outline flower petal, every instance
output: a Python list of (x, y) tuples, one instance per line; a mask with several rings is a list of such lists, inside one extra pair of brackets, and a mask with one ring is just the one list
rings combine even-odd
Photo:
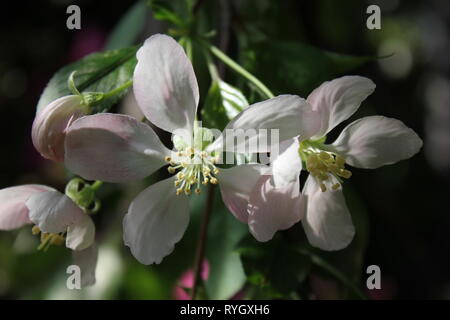
[(105, 113), (84, 117), (74, 122), (68, 130), (66, 140), (66, 152), (65, 163), (70, 170), (88, 180), (100, 180), (108, 182), (122, 182), (140, 179), (149, 175), (165, 164), (164, 157), (171, 152), (163, 145), (154, 131), (147, 125), (131, 117), (123, 115)]
[(249, 215), (248, 222), (251, 234), (259, 241), (264, 242), (271, 240), (278, 230), (284, 230), (289, 228), (301, 220), (305, 212), (305, 203), (304, 198), (300, 192), (299, 177), (293, 182), (285, 184), (281, 187), (276, 189), (271, 176), (267, 175), (261, 177), (252, 192), (249, 199), (248, 212)]
[(176, 190), (174, 186), (175, 176), (152, 185), (140, 193), (131, 204), (123, 222), (125, 245), (129, 246), (132, 253), (138, 261), (146, 265), (155, 263), (159, 264), (165, 256), (169, 255), (174, 250), (174, 246), (182, 237), (189, 223), (189, 203), (188, 198), (184, 195), (176, 195)]
[(29, 185), (24, 185), (11, 187), (0, 190), (0, 230), (11, 230), (19, 228), (26, 224), (30, 224), (32, 223), (29, 217), (29, 211), (26, 205), (26, 201), (33, 195), (37, 193), (53, 190), (47, 186), (39, 185)]
[(307, 198), (307, 209), (305, 218), (302, 221), (303, 227), (310, 244), (321, 249), (330, 251), (343, 249), (350, 244), (354, 236), (355, 231), (350, 214), (346, 205), (344, 196), (341, 187), (337, 190), (329, 190), (322, 192), (315, 179), (309, 176), (302, 191)]
[[(309, 104), (303, 99), (294, 95), (280, 95), (280, 96), (254, 104), (245, 109), (229, 122), (221, 136), (216, 139), (208, 148), (209, 151), (222, 149), (226, 151), (244, 153), (269, 152), (273, 145), (277, 144), (283, 141), (299, 135), (301, 139), (306, 139), (316, 132), (320, 118), (317, 114), (313, 112)], [(236, 144), (234, 137), (238, 137)], [(274, 130), (278, 130), (278, 135)]]
[(356, 120), (345, 128), (337, 139), (331, 146), (332, 149), (346, 158), (346, 162), (354, 167), (372, 169), (380, 167), (384, 165), (392, 164), (402, 160), (410, 158), (420, 150), (422, 146), (422, 141), (416, 133), (398, 120), (381, 116), (371, 116)]
[(375, 89), (375, 84), (368, 78), (357, 76), (345, 76), (324, 83), (316, 89), (308, 96), (307, 100), (312, 106), (313, 110), (321, 113), (322, 122), (320, 128), (313, 138), (319, 138), (325, 135), (329, 132), (336, 126), (356, 112), (360, 105)]
[(271, 158), (273, 181), (275, 187), (280, 188), (285, 186), (298, 180), (298, 178), (302, 169), (302, 161), (300, 157), (298, 152), (299, 148), (299, 142), (297, 138), (287, 140), (283, 141), (280, 145), (279, 153), (277, 156), (275, 153), (273, 161)]
[(43, 157), (55, 161), (64, 161), (64, 141), (66, 128), (75, 120), (87, 114), (87, 108), (82, 105), (80, 95), (69, 95), (57, 99), (38, 112), (34, 120), (32, 128), (32, 137), (33, 145)]
[(86, 249), (79, 251), (72, 251), (73, 264), (79, 266), (81, 273), (81, 288), (94, 285), (96, 282), (96, 270), (98, 255), (98, 249), (96, 244), (93, 244)]
[(199, 90), (195, 74), (192, 65), (181, 46), (172, 38), (165, 35), (158, 34), (152, 36), (146, 40), (143, 46), (138, 50), (137, 55), (138, 62), (135, 69), (133, 87), (135, 96), (138, 104), (147, 118), (155, 125), (167, 131), (172, 132), (177, 129), (185, 129), (192, 134), (192, 130), (199, 98)]
[(55, 190), (44, 192), (42, 192), (32, 195), (26, 202), (29, 212), (29, 217), (32, 222), (39, 227), (42, 232), (57, 233), (66, 231), (67, 227), (75, 223), (78, 223), (83, 218), (84, 212), (68, 197), (60, 192)]
[(75, 250), (83, 250), (89, 247), (94, 243), (95, 237), (95, 225), (92, 220), (91, 217), (86, 214), (84, 214), (82, 218), (75, 224), (69, 225), (67, 230), (66, 243), (66, 247)]
[(232, 214), (240, 221), (244, 223), (248, 223), (248, 218), (247, 207), (250, 194), (255, 185), (262, 175), (268, 172), (269, 167), (258, 164), (245, 164), (226, 169), (221, 169), (217, 176), (223, 201)]

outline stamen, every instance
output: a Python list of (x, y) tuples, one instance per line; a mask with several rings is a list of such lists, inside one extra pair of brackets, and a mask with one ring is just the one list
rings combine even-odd
[(351, 177), (351, 172), (345, 168), (345, 159), (339, 155), (332, 152), (318, 150), (317, 148), (302, 150), (306, 156), (306, 168), (317, 181), (322, 192), (324, 192), (328, 189), (336, 190), (341, 187), (341, 183), (340, 177), (347, 179)]
[(216, 176), (219, 172), (219, 170), (214, 164), (218, 158), (203, 150), (198, 150), (192, 147), (188, 147), (185, 149), (177, 152), (177, 158), (168, 158), (164, 159), (171, 165), (167, 169), (169, 173), (173, 174), (178, 170), (174, 184), (175, 188), (177, 188), (176, 194), (180, 195), (183, 193), (187, 195), (191, 195), (191, 189), (194, 188), (195, 193), (199, 194), (201, 191), (201, 184), (209, 184), (207, 183), (217, 184), (218, 180)]

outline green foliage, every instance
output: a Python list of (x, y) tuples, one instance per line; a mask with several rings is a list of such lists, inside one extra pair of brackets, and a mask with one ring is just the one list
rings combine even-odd
[(219, 194), (217, 194), (215, 207), (212, 214), (208, 232), (208, 246), (206, 256), (210, 266), (210, 273), (208, 281), (205, 284), (207, 296), (212, 299), (229, 299), (241, 289), (245, 283), (246, 279), (239, 255), (235, 248), (237, 243), (248, 233), (248, 226), (238, 221), (225, 207)]
[(109, 36), (105, 46), (105, 50), (110, 50), (122, 48), (134, 45), (137, 38), (144, 25), (146, 17), (148, 14), (145, 3), (144, 1), (137, 1), (123, 16), (119, 21), (114, 29)]
[(270, 88), (277, 94), (298, 94), (304, 97), (323, 81), (331, 80), (335, 77), (354, 69), (374, 59), (373, 57), (361, 57), (327, 52), (300, 42), (281, 41), (272, 40), (268, 41), (251, 44), (244, 51), (242, 56), (244, 67), (257, 76), (263, 82), (270, 83)]
[(253, 285), (253, 293), (258, 298), (290, 298), (295, 297), (296, 292), (299, 287), (304, 281), (310, 270), (311, 264), (309, 257), (299, 254), (297, 250), (293, 244), (285, 239), (278, 233), (272, 240), (266, 243), (257, 242), (253, 237), (249, 236), (238, 245), (238, 250), (241, 256), (248, 282)]
[(234, 118), (235, 116), (249, 105), (247, 100), (240, 90), (221, 80), (217, 80), (212, 82), (212, 83), (205, 101), (204, 107), (202, 110), (202, 119), (206, 127), (223, 130), (230, 120)]
[[(132, 47), (95, 53), (87, 56), (62, 68), (56, 72), (47, 85), (39, 100), (37, 108), (38, 111), (54, 100), (60, 97), (71, 94), (67, 84), (67, 80), (72, 72), (77, 71), (74, 78), (77, 89), (81, 92), (107, 92), (120, 86), (131, 79), (137, 62), (135, 55), (137, 48)], [(126, 90), (101, 102), (97, 106), (97, 112), (108, 109), (113, 105), (125, 94)]]

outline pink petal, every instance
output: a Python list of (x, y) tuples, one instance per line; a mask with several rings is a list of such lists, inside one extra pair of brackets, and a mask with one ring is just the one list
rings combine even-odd
[(229, 169), (221, 169), (218, 175), (219, 183), (223, 201), (232, 214), (240, 221), (244, 223), (248, 223), (248, 217), (247, 208), (249, 197), (255, 185), (262, 175), (269, 171), (269, 167), (258, 164), (250, 164), (246, 165), (242, 165), (233, 167)]
[(250, 231), (257, 240), (263, 242), (270, 241), (278, 230), (284, 230), (289, 228), (301, 220), (305, 212), (305, 202), (303, 197), (300, 192), (299, 177), (296, 181), (285, 184), (283, 187), (275, 187), (272, 177), (268, 175), (262, 176), (254, 188), (250, 196), (248, 208), (248, 220)]
[(71, 249), (80, 251), (85, 249), (89, 247), (94, 243), (95, 237), (95, 225), (92, 220), (90, 216), (85, 213), (82, 218), (76, 223), (69, 226), (67, 230), (66, 241), (66, 247)]
[[(178, 129), (185, 129), (188, 133), (192, 134), (192, 130), (199, 98), (199, 90), (195, 74), (191, 63), (181, 46), (172, 38), (165, 35), (158, 34), (152, 36), (146, 40), (143, 46), (138, 50), (137, 55), (138, 62), (135, 69), (133, 87), (135, 96), (138, 104), (149, 121), (168, 132), (172, 132)], [(188, 136), (187, 139), (192, 138)]]
[(341, 187), (337, 190), (328, 190), (323, 193), (315, 179), (309, 176), (304, 186), (303, 191), (307, 199), (307, 212), (305, 218), (301, 221), (310, 244), (323, 250), (327, 250), (331, 251), (343, 249), (350, 244), (355, 234), (355, 230), (353, 225), (351, 216), (347, 207)]
[(315, 134), (313, 138), (320, 138), (328, 133), (336, 126), (356, 112), (360, 105), (375, 89), (375, 84), (368, 78), (357, 76), (345, 76), (324, 83), (316, 89), (308, 96), (307, 100), (312, 106), (314, 111), (319, 113), (322, 120), (320, 128)]
[(69, 197), (56, 190), (51, 190), (46, 192), (41, 192), (33, 195), (26, 201), (26, 205), (29, 211), (29, 217), (32, 222), (38, 226), (41, 231), (45, 232), (54, 233), (65, 232), (70, 225), (80, 222), (83, 218), (85, 214)]
[(19, 228), (26, 224), (30, 224), (32, 223), (29, 217), (29, 211), (26, 205), (26, 201), (33, 195), (39, 193), (51, 190), (51, 188), (41, 185), (24, 185), (20, 186), (11, 187), (0, 190), (0, 230), (11, 230)]
[(84, 117), (74, 122), (68, 130), (66, 140), (66, 150), (65, 163), (70, 170), (88, 180), (100, 180), (110, 182), (125, 182), (144, 178), (165, 165), (164, 157), (171, 152), (163, 145), (154, 131), (147, 125), (129, 116), (116, 114), (104, 113)]
[(143, 264), (159, 264), (165, 256), (169, 255), (174, 249), (175, 244), (180, 241), (189, 223), (189, 200), (184, 194), (176, 195), (176, 189), (174, 186), (176, 176), (160, 181), (152, 185), (140, 193), (131, 204), (128, 211), (123, 220), (124, 238), (124, 242), (131, 250), (136, 259)]

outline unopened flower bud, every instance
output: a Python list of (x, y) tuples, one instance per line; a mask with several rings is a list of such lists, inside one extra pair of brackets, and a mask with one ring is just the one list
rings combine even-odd
[(78, 95), (68, 95), (55, 100), (38, 112), (34, 120), (32, 128), (32, 138), (34, 146), (42, 156), (48, 159), (56, 161), (64, 161), (64, 146), (65, 132), (72, 122), (85, 115), (88, 113), (88, 107), (82, 103), (82, 97)]

